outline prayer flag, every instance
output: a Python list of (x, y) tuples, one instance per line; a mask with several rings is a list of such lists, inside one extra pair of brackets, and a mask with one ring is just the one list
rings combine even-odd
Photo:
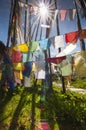
[(48, 62), (52, 62), (51, 63), (57, 64), (61, 63), (65, 58), (66, 60), (66, 56), (61, 56), (63, 57), (58, 57), (48, 58), (44, 59)]
[(65, 34), (65, 39), (66, 43), (73, 43), (73, 44), (77, 43), (78, 38), (79, 36), (79, 32), (77, 31), (73, 32), (71, 32), (67, 34)]
[(60, 20), (63, 21), (65, 20), (67, 11), (65, 8), (64, 10), (60, 10)]

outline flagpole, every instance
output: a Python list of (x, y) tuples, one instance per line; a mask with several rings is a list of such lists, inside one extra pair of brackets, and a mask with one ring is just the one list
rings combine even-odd
[[(48, 63), (45, 68), (46, 72), (47, 75), (48, 73), (49, 79), (47, 81), (48, 83), (49, 91), (52, 91), (52, 74), (51, 67), (51, 63)], [(49, 57), (50, 59), (50, 49), (49, 47), (47, 51), (45, 51), (45, 58)], [(50, 29), (52, 28), (47, 28), (46, 31), (46, 38), (48, 38), (50, 33)], [(49, 20), (45, 22), (51, 25), (52, 21), (48, 19)], [(50, 1), (49, 3), (51, 3), (51, 0)]]
[[(79, 31), (82, 29), (79, 16), (78, 10), (76, 2), (76, 0), (74, 0), (75, 8), (76, 8), (76, 12), (77, 18), (76, 16), (77, 20), (77, 24), (78, 30)], [(81, 50), (85, 50), (85, 44), (83, 39), (80, 39), (80, 42)]]
[[(24, 33), (24, 37), (26, 43), (27, 41), (27, 30), (28, 26), (27, 28), (28, 22), (28, 9), (25, 9), (25, 24)], [(26, 0), (26, 4), (28, 4), (28, 0)]]
[[(64, 94), (66, 90), (65, 86), (64, 77), (65, 76), (61, 76), (62, 86), (62, 90)], [(59, 22), (58, 17), (58, 13), (56, 19), (57, 25), (56, 23), (57, 27), (57, 35), (60, 35)], [(57, 0), (54, 0), (55, 4), (55, 8), (57, 9)], [(58, 51), (61, 52), (61, 48), (60, 47)]]

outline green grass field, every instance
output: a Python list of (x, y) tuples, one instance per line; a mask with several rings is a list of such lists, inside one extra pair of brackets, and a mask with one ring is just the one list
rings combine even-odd
[(0, 92), (0, 97), (1, 95), (0, 102), (0, 130), (39, 130), (37, 127), (41, 120), (46, 120), (48, 123), (51, 129), (52, 130), (86, 130), (86, 96), (76, 93), (68, 91), (64, 94), (61, 92), (61, 88), (54, 86), (53, 87), (52, 91), (48, 91), (48, 89), (46, 86), (42, 86), (38, 83), (37, 85), (32, 85), (32, 87), (27, 88), (19, 86), (16, 87), (13, 92), (5, 90), (2, 92)]

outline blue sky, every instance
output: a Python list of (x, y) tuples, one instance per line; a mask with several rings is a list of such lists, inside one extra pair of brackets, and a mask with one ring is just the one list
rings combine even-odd
[(0, 40), (2, 40), (6, 45), (7, 40), (8, 26), (9, 19), (10, 7), (10, 1), (12, 0), (0, 0)]
[[(11, 0), (0, 0), (0, 40), (2, 40), (6, 45), (7, 39), (8, 30), (9, 16), (10, 12)], [(65, 21), (60, 21), (59, 19), (59, 22), (60, 34), (64, 34), (74, 31), (78, 30), (76, 22), (76, 18), (75, 17), (74, 21), (69, 21), (68, 22), (67, 17)], [(73, 0), (57, 0), (57, 8), (60, 9), (70, 9), (75, 8), (74, 5)], [(86, 19), (83, 18), (83, 20), (80, 15), (82, 28), (86, 28)], [(50, 36), (54, 36), (58, 35), (56, 33), (56, 29), (55, 25), (54, 26), (55, 28), (53, 29)]]

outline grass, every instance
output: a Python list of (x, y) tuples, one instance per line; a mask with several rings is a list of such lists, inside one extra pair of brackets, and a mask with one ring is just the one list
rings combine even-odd
[[(86, 116), (83, 115), (86, 113), (86, 99), (85, 95), (81, 97), (81, 95), (69, 92), (69, 91), (64, 94), (61, 93), (61, 88), (53, 86), (53, 91), (51, 92), (49, 92), (47, 88), (40, 85), (40, 83), (36, 84), (38, 85), (32, 85), (32, 87), (26, 88), (23, 86), (17, 86), (14, 90), (13, 92), (4, 90), (3, 93), (0, 94), (1, 98), (0, 103), (0, 130), (36, 130), (38, 125), (39, 124), (41, 119), (43, 119), (47, 120), (49, 125), (51, 128), (51, 130), (82, 130), (80, 129), (86, 130), (83, 126), (83, 129), (81, 124), (81, 126), (79, 126), (80, 123), (84, 125), (85, 125), (86, 121), (85, 123)], [(46, 98), (45, 96), (46, 94)], [(80, 118), (79, 116), (80, 114)]]

